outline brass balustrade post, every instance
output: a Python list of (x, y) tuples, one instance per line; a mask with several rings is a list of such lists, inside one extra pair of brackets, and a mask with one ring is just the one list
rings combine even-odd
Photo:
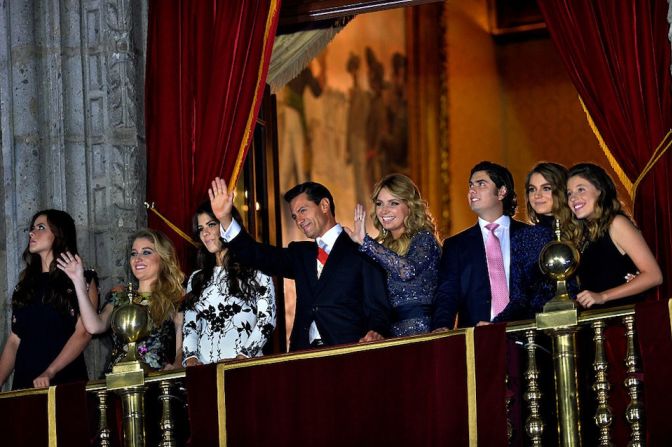
[(580, 425), (580, 407), (579, 403), (576, 356), (576, 328), (555, 331), (553, 336), (554, 366), (556, 381), (556, 393), (560, 430), (560, 444), (565, 447), (581, 446)]
[(128, 447), (144, 447), (146, 443), (145, 434), (144, 415), (145, 371), (149, 368), (138, 355), (136, 342), (148, 335), (150, 318), (146, 307), (136, 302), (143, 297), (133, 291), (132, 284), (129, 284), (127, 294), (128, 302), (115, 308), (111, 316), (111, 327), (115, 334), (126, 342), (126, 355), (112, 368), (112, 372), (106, 375), (106, 386), (108, 390), (116, 392), (120, 397), (122, 402), (123, 422), (123, 446)]
[(607, 374), (608, 365), (605, 354), (604, 347), (604, 331), (606, 324), (604, 320), (598, 320), (591, 324), (594, 333), (593, 338), (595, 346), (595, 358), (593, 363), (593, 367), (595, 374), (595, 382), (592, 387), (593, 391), (596, 393), (597, 407), (594, 419), (599, 431), (599, 440), (600, 446), (607, 447), (612, 445), (610, 438), (610, 426), (613, 419), (611, 410), (608, 404), (610, 385)]
[(144, 416), (144, 394), (147, 388), (143, 385), (133, 386), (117, 389), (115, 392), (121, 397), (123, 420), (122, 424), (123, 434), (123, 445), (126, 447), (142, 447), (146, 446)]
[(536, 315), (537, 328), (545, 331), (553, 338), (553, 353), (556, 384), (556, 396), (560, 441), (560, 445), (564, 447), (580, 446), (581, 442), (578, 385), (576, 369), (576, 333), (578, 329), (578, 313), (575, 301), (571, 299), (565, 282), (575, 271), (580, 261), (580, 254), (573, 243), (562, 241), (559, 221), (557, 218), (554, 226), (556, 239), (546, 244), (540, 253), (539, 266), (544, 273), (556, 281), (556, 296), (544, 305), (543, 312)]
[(539, 384), (539, 370), (536, 363), (536, 344), (535, 342), (536, 330), (528, 330), (525, 332), (526, 342), (526, 348), (528, 359), (528, 366), (524, 376), (528, 384), (528, 388), (524, 395), (524, 399), (528, 402), (529, 411), (529, 415), (526, 420), (525, 425), (526, 432), (530, 438), (532, 447), (542, 446), (542, 437), (544, 429), (544, 423), (540, 413), (540, 404), (542, 397), (542, 393)]
[(630, 398), (630, 402), (626, 409), (626, 418), (631, 426), (631, 439), (628, 445), (630, 447), (643, 447), (645, 443), (643, 435), (643, 415), (644, 411), (643, 404), (639, 397), (641, 382), (638, 376), (639, 358), (636, 348), (635, 336), (634, 315), (628, 315), (622, 319), (626, 329), (627, 349), (625, 363), (627, 370), (627, 375), (624, 383), (628, 391)]
[(527, 382), (527, 390), (524, 396), (530, 410), (530, 414), (525, 421), (525, 430), (530, 438), (531, 444), (533, 447), (541, 446), (541, 438), (544, 433), (544, 422), (541, 416), (541, 400), (542, 396), (539, 384), (539, 368), (537, 368), (537, 359), (536, 354), (537, 350), (537, 346), (535, 342), (536, 330), (527, 330), (525, 334), (526, 343), (524, 348), (527, 352), (527, 369), (525, 372), (525, 379)]
[(574, 301), (565, 301), (565, 310), (560, 310), (560, 303), (551, 303), (554, 310), (549, 312), (545, 306), (545, 312), (536, 315), (537, 328), (546, 331), (553, 339), (553, 352), (556, 392), (556, 401), (558, 418), (560, 447), (573, 447), (581, 445), (580, 419), (580, 405), (578, 391), (576, 352), (576, 333), (578, 329), (578, 314)]
[(107, 420), (107, 389), (97, 390), (96, 395), (98, 400), (99, 420), (97, 437), (98, 439), (98, 447), (111, 447), (110, 435), (110, 431)]
[(177, 443), (175, 435), (175, 427), (172, 416), (171, 405), (171, 400), (173, 396), (171, 394), (171, 382), (167, 380), (164, 380), (159, 383), (160, 394), (159, 398), (161, 402), (162, 412), (160, 424), (161, 438), (160, 447), (175, 447)]

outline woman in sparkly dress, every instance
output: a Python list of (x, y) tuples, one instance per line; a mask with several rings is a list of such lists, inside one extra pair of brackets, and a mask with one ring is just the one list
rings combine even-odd
[(619, 202), (613, 181), (601, 167), (590, 163), (582, 163), (574, 166), (569, 170), (567, 187), (569, 204), (579, 226), (574, 241), (582, 250), (582, 257), (578, 270), (581, 291), (577, 296), (577, 302), (585, 308), (627, 304), (642, 300), (644, 292), (662, 283), (662, 273), (655, 258), (641, 234), (630, 218), (625, 215)]
[[(173, 244), (162, 232), (145, 228), (134, 235), (130, 256), (130, 264), (132, 273), (138, 282), (136, 297), (134, 302), (147, 307), (150, 319), (150, 334), (136, 344), (138, 357), (153, 370), (172, 369), (181, 365), (182, 349), (182, 313), (178, 310), (184, 296), (182, 285), (184, 276), (180, 269)], [(82, 261), (79, 256), (66, 252), (58, 260), (58, 267), (68, 275), (74, 284), (84, 325), (89, 333), (103, 333), (110, 328), (113, 309), (128, 302), (127, 294), (123, 287), (115, 288), (109, 296), (100, 314), (93, 305), (85, 299), (83, 284), (83, 274)], [(122, 339), (113, 334), (113, 346), (112, 358), (108, 370), (124, 357), (126, 346)]]
[[(184, 309), (184, 366), (213, 363), (226, 359), (255, 357), (260, 356), (275, 327), (276, 313), (274, 287), (271, 277), (241, 265), (234, 259), (220, 236), (220, 223), (214, 215), (209, 201), (203, 203), (197, 210), (193, 219), (193, 230), (202, 243), (198, 253), (198, 270), (193, 273), (189, 279)], [(243, 221), (235, 207), (232, 214), (238, 223)]]
[(355, 212), (354, 230), (346, 229), (352, 240), (361, 245), (360, 251), (375, 260), (387, 273), (388, 297), (392, 305), (394, 314), (392, 329), (392, 336), (406, 336), (430, 332), (430, 328), (433, 299), (438, 279), (438, 264), (442, 253), (437, 240), (434, 221), (416, 185), (406, 176), (399, 174), (392, 174), (385, 177), (375, 185), (372, 197), (375, 208), (371, 215), (374, 225), (379, 232), (375, 240), (366, 234), (366, 214), (362, 205), (357, 205)]
[[(510, 304), (495, 318), (494, 322), (510, 321), (533, 318), (535, 314), (542, 311), (544, 304), (554, 297), (556, 289), (556, 282), (547, 277), (539, 268), (539, 256), (544, 246), (555, 238), (553, 226), (556, 219), (559, 221), (562, 239), (566, 240), (570, 239), (573, 226), (566, 196), (567, 168), (559, 164), (548, 162), (543, 162), (536, 165), (527, 175), (525, 186), (526, 210), (531, 226), (527, 227), (511, 236)], [(576, 291), (575, 281), (568, 281), (569, 292)]]

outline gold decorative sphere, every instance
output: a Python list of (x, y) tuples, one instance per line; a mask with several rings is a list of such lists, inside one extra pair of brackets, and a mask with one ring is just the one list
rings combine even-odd
[(580, 254), (573, 244), (561, 241), (552, 241), (545, 245), (540, 254), (539, 261), (539, 265), (542, 271), (548, 276), (557, 281), (563, 281), (574, 273), (578, 265), (580, 258)]
[(146, 306), (134, 303), (131, 301), (116, 308), (113, 312), (111, 318), (111, 323), (112, 329), (118, 336), (122, 338), (125, 343), (133, 343), (145, 337), (149, 334), (149, 317)]

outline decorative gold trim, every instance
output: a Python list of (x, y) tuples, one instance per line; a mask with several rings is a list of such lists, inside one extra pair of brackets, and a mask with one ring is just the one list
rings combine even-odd
[(477, 413), (476, 378), (475, 352), (474, 333), (474, 328), (468, 328), (465, 335), (466, 351), (467, 388), (469, 436), (469, 446), (478, 446)]
[(181, 237), (191, 244), (191, 245), (198, 248), (198, 244), (189, 236), (167, 218), (160, 213), (155, 207), (155, 203), (153, 201), (152, 203), (144, 202), (145, 207), (156, 215), (170, 228)]
[(633, 209), (634, 207), (634, 201), (635, 203), (637, 189), (640, 183), (658, 161), (672, 145), (672, 130), (671, 128), (661, 141), (654, 151), (646, 166), (643, 169), (641, 173), (634, 183), (633, 188), (632, 194), (633, 200)]
[(256, 105), (260, 89), (259, 85), (261, 81), (264, 66), (263, 62), (266, 55), (270, 29), (278, 8), (277, 0), (271, 0), (269, 13), (266, 20), (262, 50), (259, 66), (254, 96), (252, 104), (252, 108), (249, 113), (244, 135), (237, 156), (233, 171), (228, 185), (229, 191), (233, 191), (235, 187), (244, 159), (244, 151), (249, 142), (253, 124), (256, 119), (254, 115), (254, 103)]
[(633, 184), (611, 152), (602, 137), (594, 122), (580, 95), (579, 100), (587, 119), (589, 125), (597, 139), (600, 146), (609, 162), (609, 163), (614, 170), (619, 179), (629, 193), (631, 200), (634, 200), (634, 195)]
[(217, 400), (219, 443), (220, 447), (227, 447), (226, 415), (225, 383), (224, 378), (226, 369), (226, 364), (218, 364), (216, 370)]
[(378, 342), (360, 344), (348, 345), (344, 347), (334, 347), (304, 351), (296, 353), (283, 354), (266, 357), (261, 357), (221, 364), (226, 370), (230, 370), (260, 365), (264, 365), (316, 358), (339, 356), (356, 352), (361, 352), (411, 344), (432, 340), (465, 334), (470, 329), (460, 329), (447, 332), (429, 334), (411, 337), (390, 339)]
[(56, 407), (56, 386), (50, 386), (47, 393), (48, 423), (48, 443), (49, 447), (57, 447), (57, 430)]

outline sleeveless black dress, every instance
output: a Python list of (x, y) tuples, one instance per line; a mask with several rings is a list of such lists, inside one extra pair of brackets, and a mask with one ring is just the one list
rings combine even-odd
[[(49, 273), (40, 273), (35, 299), (29, 304), (14, 310), (12, 320), (12, 331), (21, 339), (16, 356), (12, 389), (33, 388), (33, 380), (43, 373), (61, 351), (75, 330), (78, 314), (73, 307), (67, 312), (56, 309), (52, 305), (44, 303), (44, 299), (49, 289)], [(50, 383), (54, 385), (71, 382), (89, 380), (83, 354), (82, 352), (77, 358), (56, 374)], [(72, 298), (76, 300), (72, 289)]]
[[(595, 292), (601, 292), (626, 283), (627, 274), (637, 275), (637, 268), (629, 256), (620, 252), (613, 242), (608, 232), (594, 241), (588, 242), (583, 251), (577, 272), (581, 290), (589, 290)], [(620, 299), (600, 305), (591, 308), (605, 308), (632, 304), (643, 300), (645, 294), (641, 293), (636, 295)]]

